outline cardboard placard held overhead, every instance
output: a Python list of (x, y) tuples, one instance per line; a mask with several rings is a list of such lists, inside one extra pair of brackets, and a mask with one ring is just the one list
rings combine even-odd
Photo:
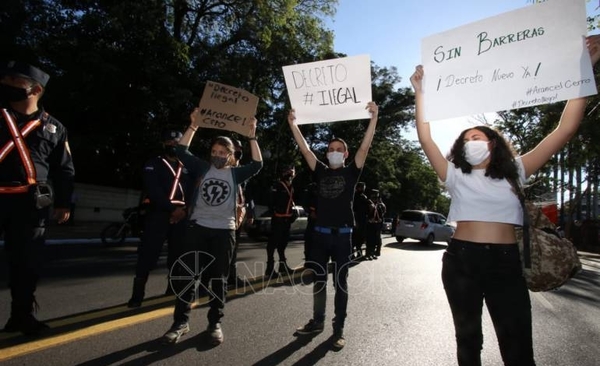
[(587, 31), (585, 0), (553, 0), (528, 6), (425, 38), (422, 42), (422, 63), (424, 67), (425, 119), (436, 120), (528, 107), (597, 94), (590, 57), (584, 41)]
[(366, 109), (367, 103), (372, 100), (372, 92), (370, 58), (367, 54), (349, 57), (340, 58), (295, 65), (283, 66), (283, 71), (289, 98), (292, 106), (295, 110), (297, 124), (305, 124), (370, 118), (369, 113)]
[(231, 131), (236, 132), (245, 136), (249, 136), (251, 128), (250, 123), (255, 116), (259, 98), (256, 96), (242, 89), (211, 81), (207, 81), (202, 97), (199, 104), (199, 113), (201, 122), (200, 127)]

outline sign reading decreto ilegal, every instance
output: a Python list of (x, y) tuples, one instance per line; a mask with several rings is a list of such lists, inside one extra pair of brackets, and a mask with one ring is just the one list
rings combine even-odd
[(422, 42), (422, 62), (424, 67), (425, 117), (428, 121), (527, 107), (596, 94), (596, 87), (591, 63), (585, 42), (587, 32), (585, 0), (551, 0), (490, 18), (426, 38)]
[(234, 131), (247, 137), (250, 133), (250, 123), (255, 116), (258, 103), (258, 97), (242, 89), (211, 81), (207, 81), (199, 105), (199, 113), (201, 121), (200, 127)]
[(367, 104), (371, 99), (371, 80), (370, 59), (368, 55), (355, 56), (295, 65), (284, 66), (283, 71), (287, 89), (291, 104), (295, 111), (298, 124), (339, 121), (370, 118), (369, 114), (365, 108)]

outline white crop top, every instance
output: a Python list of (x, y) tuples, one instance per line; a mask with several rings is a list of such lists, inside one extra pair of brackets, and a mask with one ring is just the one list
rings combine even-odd
[[(522, 225), (523, 215), (520, 203), (509, 182), (505, 179), (495, 179), (485, 176), (485, 169), (473, 169), (470, 174), (463, 173), (460, 168), (456, 168), (449, 160), (445, 185), (451, 196), (451, 202), (448, 221), (474, 221), (495, 222)], [(526, 179), (523, 164), (519, 156), (516, 161), (522, 185)]]

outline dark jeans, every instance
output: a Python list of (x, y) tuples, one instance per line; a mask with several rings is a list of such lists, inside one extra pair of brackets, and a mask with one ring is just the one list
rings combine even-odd
[(381, 233), (381, 223), (368, 223), (366, 230), (366, 255), (371, 256), (375, 255), (379, 256), (380, 254), (382, 244)]
[(209, 309), (207, 317), (209, 324), (219, 323), (223, 315), (226, 293), (228, 272), (235, 241), (235, 230), (207, 228), (188, 221), (185, 229), (183, 245), (183, 254), (174, 265), (175, 269), (171, 275), (171, 281), (177, 296), (173, 320), (177, 323), (188, 322), (192, 304), (195, 296), (198, 283), (209, 295)]
[(351, 263), (352, 250), (351, 233), (343, 234), (326, 234), (314, 232), (314, 245), (311, 253), (311, 257), (314, 262), (311, 268), (315, 271), (313, 293), (313, 319), (318, 322), (323, 322), (325, 318), (327, 291), (328, 264), (330, 257), (333, 263), (333, 278), (335, 290), (334, 305), (335, 318), (333, 320), (334, 329), (343, 329), (347, 314), (348, 292), (348, 270)]
[(362, 246), (365, 242), (366, 238), (366, 224), (358, 224), (353, 228), (352, 237), (352, 243), (354, 248), (354, 252), (358, 254), (360, 256), (362, 256)]
[(49, 214), (48, 208), (39, 209), (35, 208), (34, 200), (31, 193), (24, 193), (20, 194), (0, 194), (0, 236), (4, 235), (5, 248), (8, 265), (8, 284), (10, 288), (12, 300), (11, 309), (11, 316), (21, 317), (32, 313), (35, 299), (34, 295), (44, 262), (43, 253), (45, 237), (45, 229)]
[(168, 270), (170, 271), (174, 262), (181, 253), (182, 249), (183, 234), (185, 227), (185, 220), (175, 224), (169, 224), (170, 212), (153, 210), (147, 212), (144, 222), (144, 231), (138, 249), (138, 259), (136, 265), (136, 277), (141, 278), (148, 278), (150, 271), (155, 268), (166, 240), (168, 243), (168, 251), (167, 262)]
[(529, 294), (521, 269), (518, 247), (514, 244), (481, 244), (453, 239), (443, 256), (442, 279), (453, 317), (456, 335), (458, 364), (462, 366), (481, 365), (480, 355), (483, 343), (482, 326), (482, 309), (484, 299), (493, 323), (499, 344), (501, 354), (505, 365), (513, 366), (526, 366), (535, 365), (533, 356), (531, 308)]
[(267, 262), (273, 263), (275, 250), (277, 250), (279, 261), (286, 261), (285, 250), (286, 250), (290, 234), (291, 219), (286, 217), (272, 217), (271, 222), (271, 233), (267, 245)]

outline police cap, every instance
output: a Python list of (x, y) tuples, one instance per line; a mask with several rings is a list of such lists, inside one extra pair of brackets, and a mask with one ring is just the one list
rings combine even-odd
[(282, 174), (288, 172), (292, 170), (295, 170), (295, 165), (293, 164), (282, 164), (280, 167), (279, 172)]
[(4, 76), (14, 76), (21, 77), (33, 80), (38, 83), (45, 88), (46, 85), (50, 77), (48, 74), (38, 68), (23, 62), (15, 61), (10, 61), (4, 65), (0, 71), (0, 74)]
[(164, 142), (168, 141), (173, 140), (179, 141), (182, 137), (183, 136), (181, 132), (176, 130), (168, 130), (164, 132), (162, 137)]

